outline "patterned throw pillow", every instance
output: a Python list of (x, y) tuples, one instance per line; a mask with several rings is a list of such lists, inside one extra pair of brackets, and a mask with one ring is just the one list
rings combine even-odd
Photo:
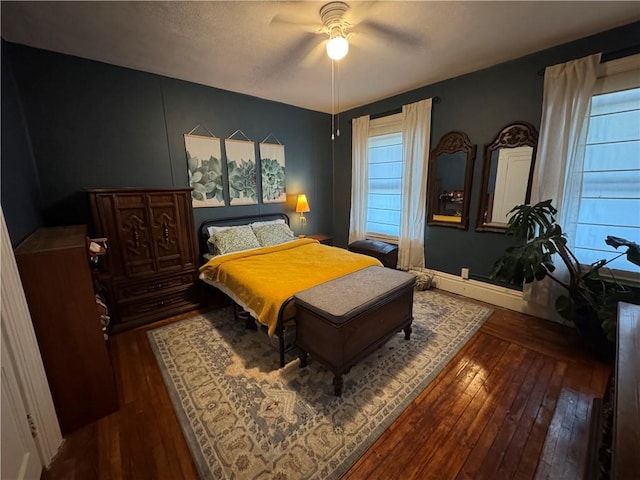
[(287, 224), (267, 224), (252, 228), (260, 245), (264, 247), (269, 246), (276, 245), (294, 240), (296, 237)]
[(215, 234), (220, 233), (220, 232), (234, 228), (233, 226), (223, 227), (209, 226), (207, 229), (209, 237), (207, 241), (207, 245), (209, 253), (212, 256), (218, 255), (217, 248), (215, 242)]
[(260, 245), (251, 227), (247, 225), (244, 225), (223, 230), (213, 234), (209, 239), (209, 243), (213, 243), (215, 246), (215, 254), (220, 255), (228, 253), (260, 247)]

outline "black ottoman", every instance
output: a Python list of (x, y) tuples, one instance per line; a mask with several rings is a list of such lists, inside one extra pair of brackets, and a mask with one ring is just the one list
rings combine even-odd
[(359, 240), (353, 242), (348, 245), (348, 250), (357, 253), (368, 255), (376, 258), (381, 261), (384, 266), (390, 268), (396, 268), (398, 259), (398, 246), (375, 240)]

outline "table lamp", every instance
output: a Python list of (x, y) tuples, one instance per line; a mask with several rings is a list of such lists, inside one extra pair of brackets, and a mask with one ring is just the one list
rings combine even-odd
[(306, 223), (306, 219), (303, 213), (309, 212), (310, 210), (308, 202), (305, 194), (299, 194), (297, 198), (296, 209), (296, 213), (300, 213), (300, 219), (301, 229), (299, 237), (304, 237), (304, 228)]

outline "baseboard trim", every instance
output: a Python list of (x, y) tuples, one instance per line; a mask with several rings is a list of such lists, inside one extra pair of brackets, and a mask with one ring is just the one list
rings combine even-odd
[(435, 284), (436, 288), (452, 293), (488, 303), (508, 309), (553, 321), (558, 321), (554, 317), (553, 312), (551, 315), (544, 307), (532, 304), (523, 299), (523, 292), (471, 279), (463, 279), (455, 275), (438, 271), (431, 271), (434, 275)]

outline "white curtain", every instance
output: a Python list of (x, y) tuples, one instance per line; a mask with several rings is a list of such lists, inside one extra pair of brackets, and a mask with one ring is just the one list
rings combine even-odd
[(367, 202), (368, 194), (368, 147), (369, 125), (369, 115), (354, 119), (352, 123), (352, 177), (351, 200), (350, 222), (349, 233), (349, 243), (358, 240), (364, 240), (366, 236)]
[[(582, 175), (586, 145), (591, 98), (594, 93), (601, 53), (591, 56), (546, 68), (545, 73), (542, 118), (531, 193), (531, 204), (550, 199), (558, 212), (556, 220), (567, 234), (570, 247), (574, 240), (582, 186)], [(563, 288), (546, 278), (543, 282), (534, 282), (525, 286), (524, 297), (528, 301), (549, 307), (549, 317), (558, 321), (560, 317), (554, 311), (555, 300)], [(556, 269), (553, 275), (565, 281), (568, 273), (560, 260), (554, 262)]]
[(400, 222), (400, 230), (398, 260), (398, 268), (405, 270), (412, 268), (421, 268), (425, 267), (424, 244), (424, 234), (427, 180), (427, 174), (430, 140), (430, 127), (432, 103), (432, 99), (427, 99), (422, 101), (403, 106), (402, 136), (403, 140), (403, 187), (402, 214)]

